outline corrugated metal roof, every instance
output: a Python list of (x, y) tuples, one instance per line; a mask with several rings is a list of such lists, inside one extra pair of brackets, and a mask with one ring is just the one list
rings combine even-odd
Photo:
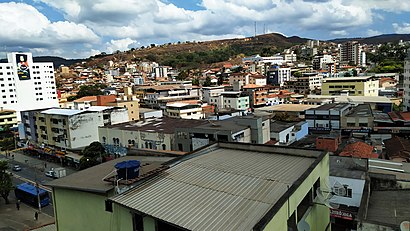
[(287, 190), (309, 167), (316, 159), (310, 158), (261, 152), (222, 148), (219, 148), (210, 152), (179, 163), (150, 180), (127, 192), (114, 197), (113, 201), (151, 216), (191, 230), (251, 230), (254, 226), (280, 198)]

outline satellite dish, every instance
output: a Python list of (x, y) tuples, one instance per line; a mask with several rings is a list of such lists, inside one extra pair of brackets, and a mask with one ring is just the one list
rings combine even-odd
[(310, 231), (310, 226), (305, 220), (301, 220), (297, 225), (297, 230), (300, 231)]
[(402, 223), (401, 221), (400, 227), (400, 231), (410, 231), (410, 222), (408, 221), (403, 221)]
[(345, 196), (347, 192), (346, 188), (344, 185), (337, 181), (335, 181), (332, 187), (330, 187), (326, 184), (326, 182), (324, 187), (320, 187), (316, 189), (317, 198), (319, 203), (333, 209), (338, 209), (340, 205), (336, 203), (329, 201), (335, 196)]

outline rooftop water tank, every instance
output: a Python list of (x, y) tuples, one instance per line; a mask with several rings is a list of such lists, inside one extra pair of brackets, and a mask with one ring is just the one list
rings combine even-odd
[(133, 179), (138, 177), (139, 175), (140, 161), (136, 160), (128, 160), (130, 161), (125, 161), (117, 163), (115, 166), (115, 167), (117, 170), (117, 178), (126, 180), (127, 179)]

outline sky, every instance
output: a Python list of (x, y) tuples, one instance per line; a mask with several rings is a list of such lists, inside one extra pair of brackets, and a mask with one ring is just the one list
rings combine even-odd
[(364, 37), (395, 33), (410, 33), (410, 1), (406, 0), (91, 0), (32, 0), (8, 1), (0, 0), (0, 58), (4, 58), (6, 52), (17, 51), (31, 52), (36, 56), (52, 55), (67, 58), (84, 58), (104, 52), (111, 53), (118, 50), (123, 51), (151, 44), (161, 44), (180, 41), (202, 41), (226, 38), (240, 38), (253, 36), (255, 32), (255, 21), (257, 34), (270, 33), (280, 33), (286, 36), (298, 36), (306, 38), (323, 40), (350, 37)]

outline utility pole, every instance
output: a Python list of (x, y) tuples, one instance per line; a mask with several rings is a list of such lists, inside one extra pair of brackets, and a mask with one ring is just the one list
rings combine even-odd
[(256, 26), (257, 28), (256, 20), (254, 23), (254, 37), (256, 37), (256, 32), (257, 34), (256, 30), (257, 32)]

